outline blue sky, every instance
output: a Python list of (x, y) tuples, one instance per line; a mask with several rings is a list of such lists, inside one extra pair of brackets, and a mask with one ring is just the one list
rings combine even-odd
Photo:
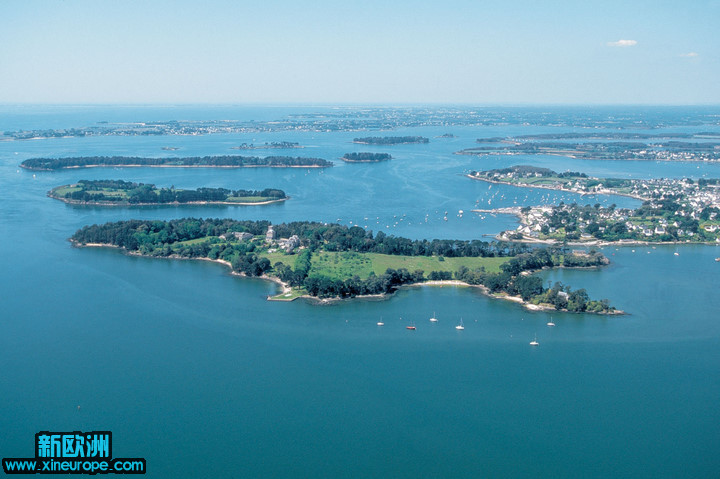
[(514, 104), (720, 104), (720, 0), (648, 1), (525, 1), (515, 0), (373, 1), (292, 1), (270, 0), (240, 1), (200, 1), (2, 0), (0, 8), (0, 103), (427, 103)]

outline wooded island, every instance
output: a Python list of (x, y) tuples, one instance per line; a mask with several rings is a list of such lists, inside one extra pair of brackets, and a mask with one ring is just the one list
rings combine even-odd
[(174, 157), (160, 158), (115, 156), (111, 157), (104, 156), (84, 157), (49, 158), (36, 158), (25, 160), (19, 165), (23, 168), (33, 170), (55, 170), (73, 168), (102, 167), (247, 167), (328, 167), (333, 166), (332, 162), (318, 158), (308, 158), (281, 156), (256, 157), (224, 155), (224, 156), (186, 157)]
[(358, 153), (345, 153), (341, 159), (344, 161), (351, 163), (360, 162), (376, 162), (387, 161), (392, 159), (392, 155), (385, 153), (379, 153), (362, 152)]
[(229, 265), (234, 272), (250, 276), (260, 276), (283, 283), (284, 292), (274, 299), (288, 300), (301, 296), (316, 298), (340, 298), (393, 293), (399, 286), (426, 282), (453, 280), (480, 287), (488, 294), (521, 302), (531, 309), (553, 309), (567, 311), (618, 314), (606, 301), (591, 300), (584, 289), (574, 291), (559, 282), (549, 288), (544, 287), (542, 279), (529, 273), (547, 267), (597, 267), (609, 262), (600, 252), (571, 252), (562, 248), (534, 248), (517, 243), (452, 240), (414, 240), (366, 231), (362, 228), (305, 221), (274, 225), (266, 221), (240, 221), (228, 219), (204, 219), (187, 218), (169, 221), (133, 220), (82, 227), (70, 239), (77, 246), (114, 246), (139, 255), (159, 257), (209, 259)]
[(152, 184), (137, 183), (120, 180), (81, 180), (74, 184), (57, 187), (48, 192), (48, 196), (72, 204), (78, 204), (104, 206), (148, 205), (193, 204), (257, 205), (283, 201), (288, 198), (283, 190), (267, 188), (263, 190), (233, 190), (222, 188), (200, 188), (193, 190), (177, 189), (173, 186), (169, 188), (158, 188)]

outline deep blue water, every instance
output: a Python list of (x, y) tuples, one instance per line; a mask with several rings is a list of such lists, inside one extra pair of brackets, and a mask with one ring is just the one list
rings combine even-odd
[[(343, 164), (327, 169), (95, 169), (34, 173), (16, 167), (24, 159), (37, 156), (104, 155), (171, 156), (229, 154), (241, 142), (296, 141), (308, 147), (284, 153), (333, 159), (358, 148), (349, 142), (358, 133), (285, 133), (180, 137), (106, 137), (0, 142), (0, 225), (2, 313), (0, 319), (0, 457), (32, 456), (36, 431), (112, 430), (115, 456), (146, 457), (150, 477), (715, 477), (720, 469), (720, 298), (715, 292), (720, 248), (709, 246), (604, 248), (613, 263), (602, 271), (547, 271), (544, 278), (586, 288), (592, 297), (606, 297), (630, 315), (618, 317), (553, 314), (556, 328), (546, 328), (550, 314), (529, 312), (512, 303), (490, 299), (469, 288), (412, 287), (382, 301), (353, 300), (327, 306), (266, 302), (276, 286), (259, 280), (234, 278), (219, 264), (128, 257), (115, 250), (72, 248), (66, 240), (81, 225), (131, 218), (226, 217), (245, 219), (340, 221), (413, 238), (475, 238), (516, 226), (513, 217), (468, 214), (472, 208), (578, 200), (574, 195), (484, 184), (461, 176), (465, 170), (507, 166), (521, 162), (519, 157), (479, 158), (451, 154), (473, 145), (475, 138), (551, 129), (513, 126), (410, 128), (382, 134), (457, 134), (457, 138), (374, 150), (391, 152), (396, 159), (382, 164)], [(109, 209), (69, 206), (44, 196), (51, 187), (87, 178), (115, 178), (181, 187), (282, 188), (293, 198), (283, 204), (260, 207), (202, 207)], [(222, 107), (130, 108), (2, 107), (1, 129), (86, 126), (96, 121), (146, 121), (154, 119), (277, 118), (295, 109)], [(720, 165), (686, 163), (598, 162), (546, 157), (524, 159), (538, 165), (608, 176), (659, 177), (720, 177)], [(638, 202), (621, 196), (579, 200), (634, 207)], [(435, 326), (426, 321), (434, 311), (441, 320)], [(404, 329), (410, 319), (418, 326), (414, 333)], [(453, 329), (462, 316), (466, 331)], [(539, 348), (527, 345), (537, 335)]]

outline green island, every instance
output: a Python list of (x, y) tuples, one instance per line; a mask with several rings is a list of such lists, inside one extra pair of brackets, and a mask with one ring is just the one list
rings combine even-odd
[(318, 167), (328, 167), (333, 166), (332, 162), (318, 158), (306, 158), (282, 156), (255, 157), (239, 156), (229, 156), (184, 157), (153, 158), (147, 157), (100, 156), (88, 157), (46, 158), (34, 158), (23, 161), (20, 165), (24, 169), (50, 171), (55, 170), (73, 168), (102, 167), (229, 167), (233, 168), (244, 167), (301, 167), (305, 168)]
[(372, 137), (354, 138), (352, 143), (374, 145), (393, 145), (402, 144), (425, 143), (429, 143), (429, 139), (421, 136), (403, 136), (401, 137), (393, 136), (391, 137)]
[(378, 162), (391, 160), (392, 158), (391, 154), (383, 153), (360, 152), (358, 153), (345, 153), (341, 158), (343, 161), (351, 163), (372, 162)]
[(612, 194), (629, 196), (643, 200), (643, 204), (637, 209), (622, 209), (615, 206), (604, 207), (599, 204), (581, 206), (575, 203), (544, 206), (530, 206), (499, 210), (475, 210), (511, 213), (519, 216), (521, 224), (516, 231), (504, 231), (497, 237), (504, 240), (560, 242), (567, 241), (590, 243), (623, 243), (642, 242), (665, 243), (720, 243), (720, 179), (620, 179), (591, 177), (583, 173), (575, 172), (558, 173), (546, 168), (519, 165), (507, 168), (468, 173), (468, 177), (478, 180), (522, 187), (541, 188), (572, 192), (582, 194)]
[(483, 292), (496, 297), (519, 302), (529, 309), (540, 309), (607, 314), (622, 314), (605, 300), (592, 300), (584, 289), (575, 290), (558, 282), (546, 289), (540, 277), (532, 274), (536, 270), (555, 267), (598, 267), (609, 263), (608, 259), (598, 251), (571, 251), (563, 247), (531, 247), (520, 243), (449, 240), (415, 240), (367, 231), (360, 227), (312, 222), (296, 222), (272, 225), (267, 221), (241, 221), (229, 219), (207, 219), (185, 218), (171, 221), (147, 220), (130, 220), (82, 227), (70, 239), (73, 245), (119, 247), (131, 254), (153, 257), (211, 260), (228, 265), (234, 273), (276, 281), (282, 285), (282, 293), (268, 299), (289, 301), (301, 297), (325, 300), (390, 294), (402, 286), (451, 282), (479, 287)]
[(262, 144), (258, 145), (253, 144), (243, 143), (239, 146), (231, 147), (231, 149), (242, 150), (265, 149), (296, 149), (305, 148), (296, 142), (283, 141), (281, 142), (266, 142)]
[[(705, 141), (701, 142), (679, 141), (678, 138), (687, 139), (719, 139), (718, 135), (706, 132), (691, 134), (664, 134), (660, 135), (628, 133), (573, 133), (534, 135), (528, 135), (516, 137), (494, 137), (477, 139), (477, 143), (506, 143), (502, 146), (483, 146), (465, 149), (455, 153), (463, 155), (545, 155), (562, 156), (577, 159), (604, 160), (693, 161), (720, 161), (720, 143)], [(552, 140), (567, 140), (569, 139), (600, 139), (609, 141), (572, 143)], [(654, 142), (637, 140), (659, 140)]]
[(201, 204), (236, 205), (258, 205), (284, 201), (288, 198), (283, 190), (269, 188), (262, 190), (231, 190), (223, 188), (200, 188), (193, 190), (177, 189), (173, 187), (167, 188), (158, 188), (152, 184), (137, 183), (120, 180), (80, 180), (75, 184), (59, 186), (47, 193), (49, 197), (73, 204), (105, 206)]

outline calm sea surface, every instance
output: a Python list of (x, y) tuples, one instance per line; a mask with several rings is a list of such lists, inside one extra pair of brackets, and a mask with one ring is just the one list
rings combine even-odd
[[(484, 297), (471, 288), (414, 287), (383, 301), (352, 300), (328, 306), (266, 302), (277, 286), (263, 281), (230, 277), (226, 268), (213, 263), (128, 257), (115, 250), (72, 248), (66, 239), (82, 225), (133, 218), (223, 217), (248, 219), (332, 221), (414, 238), (477, 238), (517, 226), (514, 217), (468, 214), (472, 209), (569, 201), (637, 206), (639, 201), (621, 197), (589, 197), (488, 184), (463, 177), (463, 172), (526, 163), (616, 177), (720, 177), (720, 164), (584, 161), (555, 157), (478, 157), (452, 155), (479, 137), (567, 130), (516, 126), (411, 128), (378, 134), (431, 136), (430, 144), (357, 148), (351, 138), (375, 133), (340, 132), (324, 133), (293, 132), (156, 137), (100, 137), (0, 142), (0, 312), (0, 457), (31, 457), (36, 431), (112, 430), (114, 456), (146, 457), (149, 477), (394, 477), (717, 477), (720, 465), (720, 297), (717, 293), (720, 248), (711, 246), (604, 248), (613, 263), (602, 271), (545, 271), (544, 278), (581, 287), (631, 313), (622, 317), (552, 314), (556, 328), (546, 328), (550, 314), (529, 312), (514, 304)], [(350, 151), (389, 151), (396, 159), (381, 164), (344, 164), (326, 169), (93, 169), (35, 173), (17, 168), (24, 159), (40, 156), (132, 155), (137, 156), (188, 156), (238, 153), (229, 147), (267, 141), (296, 141), (307, 147), (301, 150), (256, 150), (254, 155), (285, 154), (335, 159)], [(69, 206), (44, 196), (51, 187), (84, 179), (122, 179), (175, 187), (282, 188), (293, 198), (282, 204), (254, 207), (190, 207), (110, 209)], [(141, 121), (179, 119), (277, 119), (304, 109), (281, 108), (197, 107), (0, 107), (0, 130), (93, 126), (98, 121)], [(409, 319), (416, 322), (416, 332), (404, 329)], [(427, 321), (434, 311), (440, 320), (436, 325)], [(466, 330), (453, 329), (462, 316)], [(449, 131), (456, 139), (433, 138)], [(527, 345), (537, 335), (539, 348)]]

